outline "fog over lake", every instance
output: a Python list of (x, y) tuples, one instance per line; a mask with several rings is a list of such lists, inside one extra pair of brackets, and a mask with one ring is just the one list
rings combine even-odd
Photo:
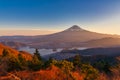
[[(59, 52), (63, 50), (63, 48), (59, 48), (55, 50), (53, 49), (38, 49), (40, 54), (42, 55), (40, 56), (42, 56), (55, 53)], [(26, 51), (32, 54), (35, 52), (35, 48), (26, 47), (22, 47), (17, 50), (22, 51)], [(83, 50), (88, 48), (81, 47), (79, 48), (72, 48), (68, 50), (70, 50), (74, 49)]]

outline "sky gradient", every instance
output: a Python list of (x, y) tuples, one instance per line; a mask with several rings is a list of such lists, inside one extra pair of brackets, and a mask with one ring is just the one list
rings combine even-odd
[(59, 31), (66, 29), (73, 25), (78, 25), (83, 28), (89, 30), (96, 32), (112, 34), (120, 34), (120, 0), (0, 0), (0, 35), (36, 35), (53, 33)]

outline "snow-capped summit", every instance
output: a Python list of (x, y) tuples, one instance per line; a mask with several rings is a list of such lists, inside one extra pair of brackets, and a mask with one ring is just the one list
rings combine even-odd
[(67, 31), (82, 31), (85, 30), (76, 25), (73, 25), (73, 26), (67, 29)]

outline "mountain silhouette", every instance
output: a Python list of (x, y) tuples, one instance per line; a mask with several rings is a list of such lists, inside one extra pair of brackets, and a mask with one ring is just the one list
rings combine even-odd
[[(63, 30), (63, 31), (52, 34), (46, 35), (30, 36), (18, 36), (0, 37), (0, 40), (5, 41), (13, 41), (23, 43), (31, 47), (36, 48), (64, 48), (79, 47), (86, 47), (90, 45), (91, 45), (89, 41), (96, 40), (103, 40), (103, 38), (111, 37), (112, 38), (118, 38), (119, 36), (112, 35), (108, 34), (104, 34), (95, 32), (89, 31), (78, 26), (78, 25), (74, 25), (72, 26), (67, 29)], [(114, 39), (113, 41), (115, 42)], [(109, 44), (111, 44), (110, 42)], [(99, 43), (98, 44), (99, 46)]]
[(79, 46), (83, 46), (83, 42), (84, 42), (92, 40), (99, 39), (107, 37), (115, 37), (115, 36), (107, 34), (104, 34), (93, 32), (83, 29), (80, 27), (76, 25), (73, 25), (73, 26), (67, 29), (60, 32), (48, 35), (42, 36), (36, 36), (36, 38), (31, 42), (33, 43), (31, 43), (33, 47), (37, 47), (41, 48), (39, 47), (52, 48), (62, 48)]

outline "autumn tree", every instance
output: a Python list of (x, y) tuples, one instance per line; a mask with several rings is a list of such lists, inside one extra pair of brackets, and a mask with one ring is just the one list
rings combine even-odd
[(58, 61), (50, 57), (49, 60), (45, 61), (43, 67), (43, 68), (47, 68), (53, 65), (57, 65)]
[(90, 64), (82, 64), (80, 68), (81, 72), (79, 72), (85, 75), (84, 80), (96, 80), (98, 77), (98, 73), (99, 73), (97, 69), (93, 68)]
[(27, 66), (28, 68), (28, 63), (24, 57), (23, 58), (22, 54), (19, 53), (18, 55), (18, 59), (20, 63), (22, 69), (28, 69)]
[[(13, 53), (8, 50), (8, 49), (5, 49), (3, 50), (3, 54), (2, 54), (2, 62), (4, 62), (4, 66), (7, 66), (7, 68), (6, 67), (7, 71), (12, 71), (12, 70), (21, 70), (21, 65), (20, 62), (17, 56), (14, 55)], [(3, 64), (3, 63), (2, 64)]]
[(21, 70), (21, 65), (19, 59), (17, 57), (10, 55), (12, 56), (8, 58), (9, 62), (8, 60), (8, 71), (19, 70)]
[(41, 57), (37, 49), (36, 50), (36, 51), (33, 56), (31, 61), (28, 61), (28, 65), (30, 69), (35, 70), (35, 71), (41, 69), (42, 67), (42, 62)]
[(6, 49), (4, 49), (2, 53), (2, 56), (5, 57), (10, 55), (10, 51)]

